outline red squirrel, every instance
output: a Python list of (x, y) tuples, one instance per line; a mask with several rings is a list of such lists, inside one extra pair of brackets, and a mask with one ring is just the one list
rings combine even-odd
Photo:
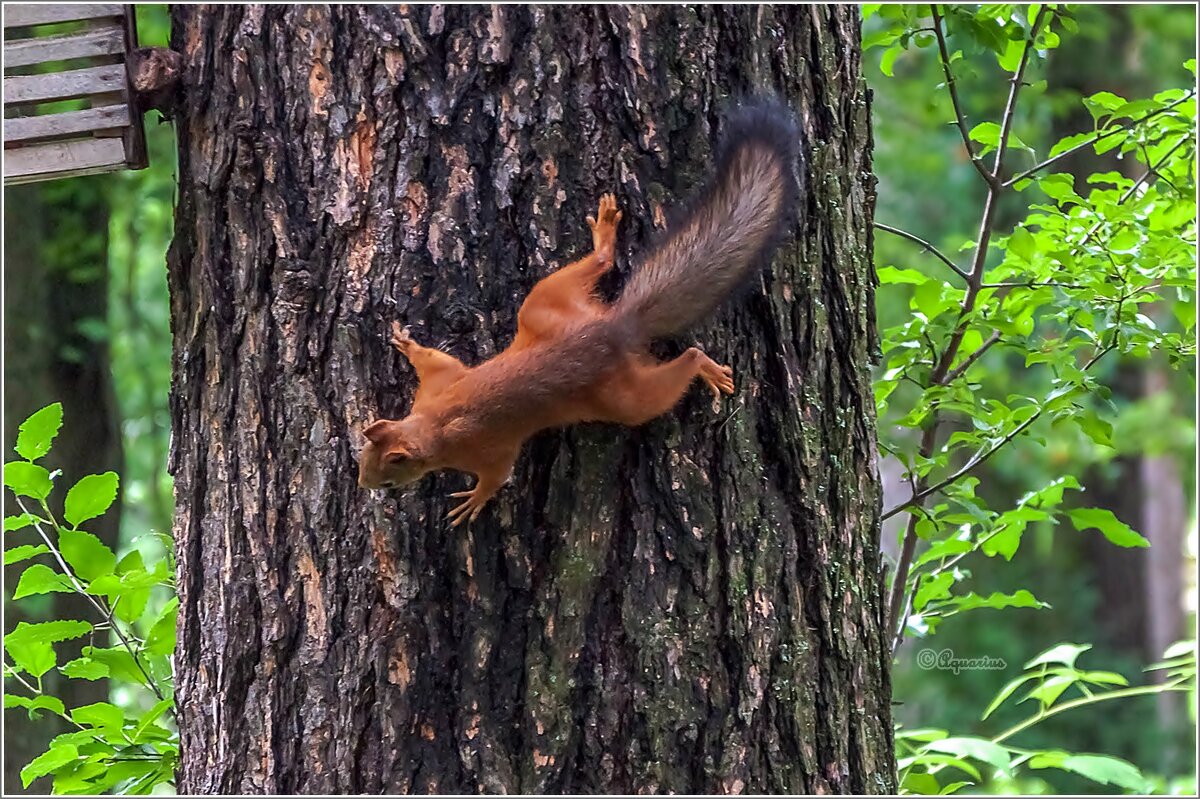
[(642, 258), (617, 301), (607, 306), (593, 294), (597, 280), (613, 266), (616, 234), (622, 215), (612, 194), (602, 195), (596, 216), (586, 218), (594, 239), (592, 253), (537, 282), (519, 310), (516, 337), (506, 351), (472, 368), (444, 352), (417, 344), (396, 321), (390, 343), (413, 364), (419, 383), (410, 414), (402, 420), (379, 419), (362, 430), (366, 440), (359, 459), (359, 485), (368, 488), (391, 488), (411, 483), (433, 470), (452, 469), (474, 474), (478, 480), (471, 490), (450, 494), (464, 500), (447, 515), (453, 526), (473, 520), (509, 477), (524, 442), (541, 430), (592, 420), (638, 426), (672, 410), (698, 376), (716, 397), (734, 392), (733, 372), (693, 346), (672, 361), (659, 362), (646, 349), (651, 340), (678, 333), (702, 319), (768, 261), (793, 212), (796, 199), (795, 167), (797, 134), (791, 113), (773, 101), (755, 100), (726, 117), (714, 174), (681, 217)]

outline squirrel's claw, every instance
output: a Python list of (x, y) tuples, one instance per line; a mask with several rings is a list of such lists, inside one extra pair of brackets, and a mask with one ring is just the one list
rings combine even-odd
[(413, 341), (408, 327), (402, 327), (398, 321), (393, 321), (392, 326), (392, 334), (390, 342), (393, 347), (402, 353), (406, 353), (409, 346)]
[(467, 499), (449, 512), (446, 517), (450, 522), (452, 527), (458, 527), (464, 522), (473, 522), (479, 515), (489, 498), (481, 498), (477, 496), (475, 490), (471, 490), (451, 493), (450, 497), (457, 498), (466, 497)]

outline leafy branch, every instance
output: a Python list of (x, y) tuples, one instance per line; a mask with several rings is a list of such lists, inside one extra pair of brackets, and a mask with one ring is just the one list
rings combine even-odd
[(1002, 185), (1006, 188), (1032, 176), (1063, 159), (1097, 144), (1120, 133), (1127, 133), (1155, 117), (1173, 109), (1195, 96), (1195, 90), (1189, 90), (1182, 97), (1171, 103), (1150, 112), (1126, 125), (1114, 126), (1099, 131), (1094, 135), (1050, 157), (1006, 180)]
[[(930, 376), (930, 386), (944, 386), (960, 348), (973, 310), (984, 282), (984, 268), (998, 201), (1003, 188), (995, 176), (1000, 174), (1007, 149), (1018, 97), (1032, 48), (1048, 8), (1042, 5), (1031, 23), (1017, 67), (1010, 80), (1010, 87), (1001, 123), (993, 166), (989, 173), (979, 162), (974, 152), (951, 80), (950, 60), (941, 30), (941, 21), (935, 6), (931, 6), (938, 35), (939, 54), (964, 140), (964, 146), (987, 186), (987, 190), (974, 256), (966, 277), (967, 287), (958, 318), (948, 343)], [(918, 516), (911, 514), (907, 523), (890, 599), (889, 629), (893, 631), (893, 648), (899, 645), (904, 633), (899, 624), (903, 608), (907, 603), (905, 596), (909, 571), (916, 547)], [(941, 421), (940, 412), (935, 408), (923, 432), (918, 452), (922, 460), (928, 460), (933, 454)], [(922, 476), (918, 481), (914, 497), (906, 505), (921, 505), (927, 488), (926, 476)]]
[[(1149, 670), (1167, 670), (1167, 679), (1161, 683), (1130, 687), (1123, 676), (1114, 672), (1085, 670), (1076, 666), (1076, 659), (1091, 646), (1065, 643), (1050, 648), (1025, 664), (1025, 673), (1002, 687), (981, 717), (985, 720), (1025, 685), (1030, 688), (1017, 704), (1033, 700), (1037, 705), (1037, 711), (993, 737), (951, 736), (940, 730), (898, 731), (897, 740), (905, 755), (898, 758), (902, 788), (907, 792), (952, 793), (972, 783), (961, 781), (942, 786), (935, 777), (951, 767), (980, 782), (981, 774), (971, 761), (979, 762), (1009, 774), (1022, 765), (1037, 769), (1051, 768), (1078, 774), (1098, 783), (1116, 785), (1136, 793), (1144, 792), (1148, 783), (1138, 768), (1123, 760), (1101, 755), (1076, 755), (1056, 749), (1030, 750), (1006, 744), (1010, 739), (1050, 718), (1079, 708), (1136, 697), (1194, 690), (1196, 677), (1195, 641), (1182, 641), (1167, 649), (1163, 662)], [(1082, 696), (1060, 702), (1070, 689), (1076, 689)], [(945, 667), (935, 661), (926, 663), (927, 668)]]
[[(163, 686), (169, 685), (178, 601), (170, 598), (162, 608), (150, 606), (151, 591), (162, 586), (174, 592), (168, 572), (169, 552), (149, 569), (136, 548), (120, 559), (99, 539), (81, 528), (85, 523), (104, 514), (116, 500), (119, 478), (112, 472), (82, 477), (66, 494), (60, 521), (48, 505), (56, 477), (36, 462), (48, 453), (62, 423), (62, 404), (55, 403), (34, 413), (21, 425), (15, 450), (22, 459), (5, 463), (4, 481), (23, 513), (5, 518), (4, 527), (10, 542), (20, 531), (32, 528), (41, 543), (10, 545), (5, 550), (5, 566), (49, 556), (56, 568), (37, 562), (24, 568), (11, 597), (15, 600), (50, 593), (76, 593), (101, 617), (96, 624), (74, 618), (33, 623), (21, 622), (5, 635), (4, 675), (13, 681), (4, 694), (6, 708), (24, 708), (32, 718), (46, 710), (66, 720), (75, 730), (53, 738), (47, 750), (20, 769), (25, 788), (41, 777), (52, 776), (54, 793), (146, 792), (172, 780), (179, 749), (177, 733), (159, 722), (164, 719), (173, 726), (173, 694)], [(119, 643), (114, 646), (83, 646), (82, 655), (57, 669), (65, 678), (95, 680), (114, 677), (145, 688), (156, 702), (148, 709), (101, 702), (69, 709), (45, 688), (42, 677), (57, 666), (56, 643), (110, 630)]]

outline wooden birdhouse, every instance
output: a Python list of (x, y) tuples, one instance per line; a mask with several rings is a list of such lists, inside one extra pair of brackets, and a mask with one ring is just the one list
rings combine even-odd
[(36, 3), (3, 5), (4, 181), (5, 185), (147, 167), (147, 157), (142, 118), (143, 105), (136, 90), (136, 65), (148, 51), (138, 49), (133, 5)]

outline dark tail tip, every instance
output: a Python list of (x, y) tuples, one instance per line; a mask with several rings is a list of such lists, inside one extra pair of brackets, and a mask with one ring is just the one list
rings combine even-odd
[(722, 171), (740, 147), (749, 144), (758, 144), (776, 153), (785, 164), (786, 195), (784, 206), (787, 210), (785, 225), (790, 224), (798, 198), (796, 175), (797, 160), (800, 154), (800, 133), (794, 112), (777, 97), (766, 95), (752, 95), (743, 98), (725, 112), (715, 155), (718, 173)]

